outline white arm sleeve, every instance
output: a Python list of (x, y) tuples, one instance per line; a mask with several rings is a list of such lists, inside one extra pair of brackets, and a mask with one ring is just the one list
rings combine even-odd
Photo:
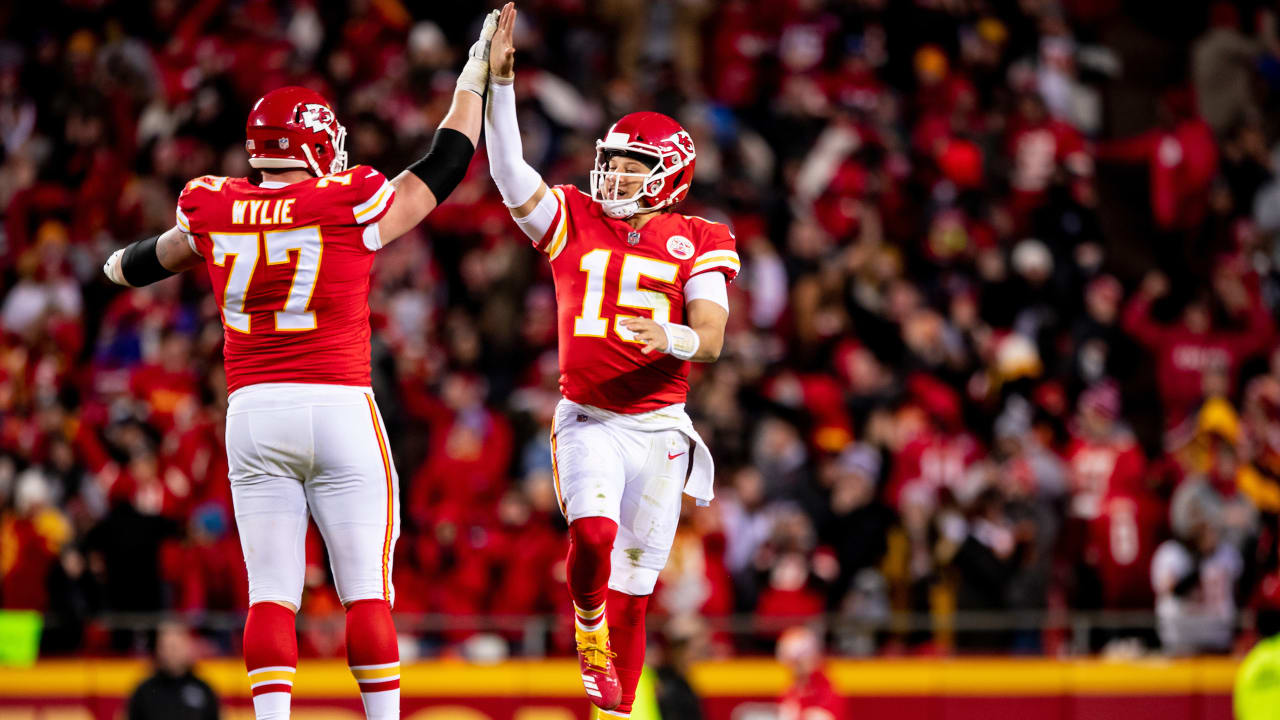
[(559, 200), (554, 192), (548, 190), (532, 211), (526, 216), (515, 219), (519, 227), (535, 244), (540, 242), (545, 236), (548, 230), (556, 219)]
[(702, 272), (689, 279), (684, 286), (685, 304), (698, 299), (711, 301), (729, 311), (729, 306), (727, 294), (727, 283), (724, 275), (720, 272)]
[(517, 120), (514, 87), (510, 80), (504, 84), (499, 78), (492, 78), (489, 84), (489, 93), (485, 116), (485, 134), (491, 174), (507, 207), (517, 207), (529, 200), (543, 183), (542, 178), (522, 157), (522, 145)]

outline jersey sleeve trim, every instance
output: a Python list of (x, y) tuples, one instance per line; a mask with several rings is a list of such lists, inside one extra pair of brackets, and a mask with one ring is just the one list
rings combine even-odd
[(198, 248), (195, 241), (194, 235), (188, 232), (184, 232), (184, 237), (191, 250), (199, 257), (203, 257), (203, 255)]
[(514, 219), (523, 232), (530, 238), (535, 249), (544, 253), (553, 238), (563, 215), (564, 210), (558, 197), (553, 190), (549, 190), (538, 202), (529, 214), (519, 218)]
[(555, 187), (551, 192), (556, 198), (558, 205), (555, 219), (542, 240), (546, 247), (541, 248), (548, 256), (550, 260), (555, 260), (567, 244), (568, 228), (568, 214), (563, 191)]
[(369, 199), (353, 207), (353, 214), (356, 224), (366, 224), (378, 220), (389, 207), (395, 194), (394, 187), (384, 179), (383, 183)]
[(182, 210), (180, 206), (177, 206), (175, 213), (177, 226), (181, 231), (190, 235), (191, 232), (190, 223), (186, 215)]
[(701, 254), (696, 258), (690, 272), (693, 275), (715, 269), (726, 269), (736, 275), (741, 269), (740, 259), (737, 253), (731, 250), (716, 250)]

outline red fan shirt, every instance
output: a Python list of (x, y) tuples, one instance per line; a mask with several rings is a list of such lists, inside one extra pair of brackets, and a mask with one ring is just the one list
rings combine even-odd
[(805, 680), (799, 681), (786, 692), (781, 699), (778, 717), (782, 720), (806, 720), (810, 718), (822, 718), (826, 720), (844, 720), (847, 716), (846, 702), (835, 690), (831, 682), (822, 670), (818, 670)]
[(1155, 602), (1148, 573), (1155, 551), (1165, 532), (1167, 508), (1153, 493), (1121, 489), (1104, 498), (1099, 516), (1089, 523), (1085, 559), (1096, 567), (1101, 586), (1103, 607), (1110, 609), (1150, 609)]
[(1072, 517), (1088, 520), (1097, 519), (1103, 512), (1103, 504), (1107, 497), (1118, 492), (1131, 493), (1145, 488), (1146, 460), (1140, 448), (1127, 435), (1113, 440), (1093, 440), (1084, 436), (1074, 437), (1063, 455), (1068, 467), (1071, 498), (1069, 513)]

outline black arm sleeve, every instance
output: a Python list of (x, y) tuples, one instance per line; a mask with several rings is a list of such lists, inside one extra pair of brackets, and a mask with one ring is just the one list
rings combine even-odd
[(435, 132), (431, 147), (426, 155), (412, 164), (406, 169), (421, 179), (434, 194), (437, 204), (441, 204), (461, 181), (465, 175), (475, 148), (468, 137), (461, 132), (450, 128), (440, 128)]
[(127, 247), (121, 258), (121, 271), (126, 281), (133, 287), (142, 287), (175, 275), (176, 273), (165, 268), (158, 259), (156, 248), (159, 236), (149, 238), (133, 243)]

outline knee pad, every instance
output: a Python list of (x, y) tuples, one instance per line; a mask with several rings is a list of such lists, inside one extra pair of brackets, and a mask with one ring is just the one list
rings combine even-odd
[(348, 606), (346, 617), (346, 630), (348, 662), (352, 666), (359, 666), (383, 664), (398, 661), (398, 641), (389, 606), (385, 600), (378, 599), (357, 600)]
[(590, 549), (607, 554), (612, 548), (617, 533), (618, 525), (611, 519), (604, 517), (585, 517), (574, 521), (570, 527), (571, 541), (581, 549)]

